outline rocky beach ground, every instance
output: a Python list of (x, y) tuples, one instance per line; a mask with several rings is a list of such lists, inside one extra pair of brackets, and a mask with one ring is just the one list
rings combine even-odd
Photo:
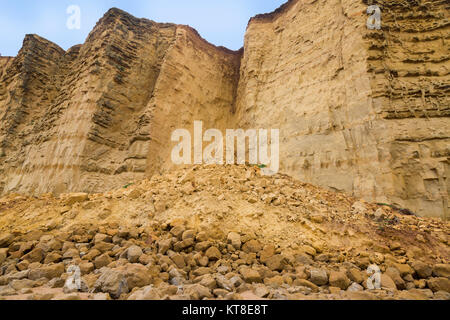
[[(159, 175), (147, 180), (132, 182), (120, 189), (100, 194), (79, 193), (33, 197), (11, 194), (0, 199), (0, 299), (9, 300), (161, 300), (233, 299), (238, 300), (273, 299), (294, 300), (319, 299), (341, 300), (348, 299), (441, 299), (450, 300), (449, 223), (438, 219), (416, 217), (410, 212), (386, 205), (370, 203), (300, 182), (280, 174), (270, 177), (261, 175), (260, 168), (253, 166), (196, 166)], [(371, 265), (379, 266), (381, 276), (381, 289), (369, 289), (367, 268)], [(80, 273), (80, 286), (66, 285), (68, 277), (76, 277), (69, 266), (78, 266)]]

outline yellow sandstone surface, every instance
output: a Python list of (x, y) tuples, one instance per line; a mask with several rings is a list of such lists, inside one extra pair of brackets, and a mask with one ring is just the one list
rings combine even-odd
[(170, 159), (170, 153), (175, 144), (170, 141), (172, 131), (179, 128), (192, 129), (194, 120), (202, 120), (205, 128), (280, 129), (280, 172), (306, 182), (370, 201), (395, 204), (423, 216), (448, 218), (450, 124), (448, 120), (449, 110), (448, 13), (446, 1), (377, 1), (382, 11), (382, 30), (367, 30), (366, 2), (358, 0), (292, 0), (273, 13), (254, 17), (249, 22), (243, 50), (235, 52), (209, 44), (190, 27), (138, 19), (118, 9), (110, 9), (92, 31), (85, 42), (66, 51), (36, 35), (27, 35), (17, 58), (0, 57), (0, 193), (7, 194), (12, 192), (34, 195), (50, 192), (56, 195), (72, 192), (98, 193), (118, 188), (130, 182), (175, 169)]

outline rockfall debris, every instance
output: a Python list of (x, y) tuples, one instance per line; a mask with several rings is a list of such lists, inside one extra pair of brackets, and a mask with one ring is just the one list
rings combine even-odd
[[(55, 197), (51, 194), (34, 197), (11, 194), (0, 199), (0, 299), (132, 300), (147, 299), (334, 299), (450, 299), (449, 223), (435, 218), (423, 218), (403, 214), (387, 206), (381, 206), (300, 182), (286, 175), (263, 176), (257, 166), (194, 166), (140, 181), (135, 181), (117, 190), (96, 194), (65, 194)], [(64, 289), (67, 278), (74, 275), (68, 270), (70, 266), (79, 267), (82, 286), (75, 290)], [(380, 288), (368, 289), (368, 265), (378, 265), (381, 275)]]

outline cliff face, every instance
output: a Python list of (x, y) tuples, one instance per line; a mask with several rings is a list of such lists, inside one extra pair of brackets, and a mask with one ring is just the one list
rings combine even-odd
[(360, 0), (292, 0), (271, 14), (257, 16), (249, 22), (243, 51), (235, 52), (209, 44), (190, 27), (171, 24), (160, 24), (144, 19), (138, 19), (117, 9), (110, 9), (99, 22), (83, 45), (73, 47), (67, 51), (33, 34), (25, 38), (23, 47), (16, 58), (0, 58), (0, 193), (22, 192), (31, 194), (74, 191), (97, 192), (120, 186), (162, 170), (171, 169), (170, 152), (174, 145), (170, 140), (171, 131), (180, 128), (192, 129), (194, 120), (202, 120), (205, 128), (280, 128), (280, 171), (305, 181), (380, 202), (396, 203), (422, 215), (448, 217), (450, 123), (449, 117), (448, 3), (444, 1), (378, 1), (383, 13), (381, 30), (367, 30), (366, 3)]
[(370, 196), (380, 187), (375, 181), (377, 174), (373, 169), (379, 167), (377, 148), (379, 128), (371, 101), (371, 80), (367, 68), (368, 51), (362, 35), (366, 32), (365, 16), (353, 14), (362, 12), (366, 6), (361, 1), (293, 1), (277, 14), (256, 17), (250, 22), (247, 33), (238, 94), (237, 113), (241, 127), (280, 127), (281, 169), (303, 180), (330, 187), (336, 190), (349, 191)]
[(14, 58), (12, 57), (6, 57), (0, 56), (0, 75), (4, 74), (3, 73), (3, 72), (12, 60), (14, 60)]
[(365, 38), (369, 46), (368, 71), (371, 76), (371, 82), (373, 105), (386, 129), (379, 137), (383, 137), (383, 153), (387, 155), (382, 164), (384, 172), (389, 173), (379, 184), (388, 200), (400, 203), (405, 207), (413, 208), (420, 214), (424, 215), (449, 217), (450, 168), (449, 164), (450, 150), (450, 77), (449, 72), (450, 6), (448, 1), (416, 1), (412, 2), (382, 1), (381, 4), (385, 11), (383, 32), (368, 33)]
[(99, 22), (83, 45), (72, 48), (66, 52), (50, 42), (33, 35), (27, 36), (22, 49), (0, 78), (1, 137), (2, 156), (0, 163), (2, 193), (14, 191), (36, 194), (48, 191), (58, 193), (75, 190), (95, 192), (126, 184), (158, 169), (163, 161), (161, 157), (169, 151), (171, 130), (188, 125), (195, 120), (205, 120), (206, 124), (220, 123), (229, 117), (238, 73), (239, 54), (212, 46), (202, 39), (189, 27), (170, 24), (159, 24), (143, 19), (137, 19), (117, 9), (111, 9)]
[(442, 1), (427, 2), (377, 1), (382, 10), (382, 30), (367, 30), (366, 2), (350, 0), (291, 1), (275, 13), (255, 17), (250, 23), (247, 32), (238, 93), (237, 113), (239, 124), (245, 127), (278, 127), (281, 131), (281, 170), (302, 180), (337, 190), (351, 192), (356, 196), (379, 202), (397, 203), (422, 215), (448, 217), (450, 123), (449, 118), (449, 99), (448, 2)]

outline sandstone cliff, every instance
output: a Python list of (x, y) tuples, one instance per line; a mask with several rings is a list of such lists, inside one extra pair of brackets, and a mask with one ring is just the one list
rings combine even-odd
[(382, 30), (367, 30), (366, 0), (292, 0), (273, 13), (257, 16), (249, 22), (243, 51), (235, 52), (210, 45), (189, 27), (138, 19), (117, 9), (112, 9), (101, 19), (84, 44), (66, 51), (38, 36), (28, 35), (17, 57), (11, 60), (0, 59), (0, 169), (2, 194), (13, 191), (29, 193), (80, 191), (95, 192), (104, 191), (173, 167), (169, 159), (171, 147), (170, 134), (176, 128), (192, 129), (193, 120), (203, 120), (206, 128), (280, 128), (281, 171), (299, 179), (373, 201), (395, 203), (422, 215), (448, 217), (450, 124), (449, 117), (449, 13), (447, 1), (375, 1), (382, 9)]
[(449, 119), (449, 62), (448, 40), (449, 34), (448, 3), (444, 1), (377, 1), (382, 9), (382, 30), (368, 30), (365, 25), (367, 4), (360, 1), (333, 1), (291, 1), (274, 14), (259, 16), (250, 21), (246, 37), (238, 94), (238, 114), (240, 125), (252, 127), (281, 127), (283, 140), (281, 144), (281, 167), (283, 171), (303, 180), (380, 202), (394, 202), (424, 215), (448, 217), (450, 124)]
[(57, 193), (74, 190), (95, 192), (126, 184), (154, 171), (170, 149), (169, 143), (171, 131), (176, 128), (187, 126), (194, 120), (204, 120), (207, 125), (225, 128), (225, 122), (230, 116), (241, 54), (207, 44), (191, 27), (156, 23), (143, 19), (137, 19), (117, 9), (111, 9), (98, 23), (83, 45), (73, 47), (66, 52), (57, 46), (35, 35), (28, 35), (19, 54), (7, 67), (0, 81), (1, 131), (0, 139), (2, 154), (0, 163), (2, 192), (17, 191), (35, 194), (49, 191)]

